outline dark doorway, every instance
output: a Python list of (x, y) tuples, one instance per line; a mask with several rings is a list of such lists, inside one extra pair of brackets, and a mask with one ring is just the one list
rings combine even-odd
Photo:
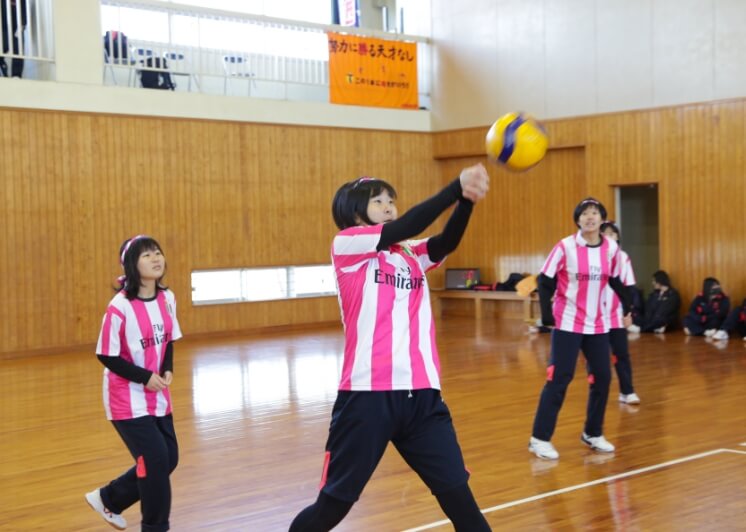
[(637, 281), (637, 286), (642, 289), (646, 296), (650, 292), (652, 274), (659, 269), (659, 230), (658, 189), (656, 183), (647, 185), (625, 186), (616, 187), (616, 200), (617, 224), (620, 228), (622, 247), (630, 257)]

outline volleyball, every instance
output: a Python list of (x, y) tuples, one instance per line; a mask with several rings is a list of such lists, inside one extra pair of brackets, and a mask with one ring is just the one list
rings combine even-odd
[(523, 113), (512, 112), (502, 116), (492, 125), (486, 136), (485, 143), (487, 155), (490, 160), (502, 164), (511, 170), (518, 171), (526, 170), (538, 164), (544, 158), (548, 145), (548, 137), (542, 125), (532, 117)]

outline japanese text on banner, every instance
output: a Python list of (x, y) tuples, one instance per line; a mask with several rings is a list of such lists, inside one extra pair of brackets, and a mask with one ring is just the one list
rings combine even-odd
[(328, 32), (329, 52), (330, 99), (331, 103), (406, 109), (418, 109), (417, 71), (417, 44)]

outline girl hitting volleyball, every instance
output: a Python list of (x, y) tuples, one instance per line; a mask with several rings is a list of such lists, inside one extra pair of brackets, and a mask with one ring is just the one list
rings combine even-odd
[(106, 414), (135, 461), (132, 467), (107, 485), (86, 494), (85, 498), (91, 507), (115, 528), (124, 529), (127, 523), (121, 513), (139, 500), (141, 508), (143, 531), (158, 532), (169, 530), (171, 499), (170, 475), (178, 463), (178, 446), (173, 422), (169, 388), (173, 377), (173, 342), (183, 337), (176, 316), (174, 294), (161, 283), (166, 272), (166, 261), (158, 242), (147, 236), (139, 235), (122, 243), (119, 256), (125, 274), (119, 279), (120, 288), (107, 307), (96, 349), (97, 356), (104, 366), (103, 397)]
[[(620, 390), (619, 401), (628, 404), (640, 404), (640, 397), (635, 393), (632, 380), (632, 370), (628, 342), (627, 329), (624, 324), (624, 318), (621, 301), (611, 288), (607, 286), (608, 298), (610, 305), (610, 320), (609, 341), (611, 346), (612, 360), (618, 377)], [(619, 252), (621, 265), (619, 278), (626, 287), (635, 287), (636, 281), (630, 258), (620, 247)], [(619, 228), (612, 222), (604, 222), (601, 226), (601, 231), (604, 236), (620, 244), (619, 238), (620, 234)]]
[(614, 446), (606, 440), (603, 434), (603, 423), (611, 375), (609, 356), (609, 307), (606, 288), (610, 285), (623, 303), (625, 326), (630, 324), (628, 296), (620, 280), (621, 262), (618, 245), (601, 234), (600, 227), (607, 214), (603, 205), (595, 198), (587, 198), (579, 203), (574, 210), (573, 219), (579, 231), (556, 244), (542, 267), (538, 282), (542, 319), (543, 325), (554, 327), (552, 331), (550, 360), (545, 384), (541, 393), (528, 450), (542, 459), (559, 459), (559, 454), (550, 441), (569, 385), (574, 376), (578, 353), (582, 349), (587, 361), (590, 385), (586, 421), (580, 439), (594, 450), (601, 452), (614, 452)]
[[(468, 485), (468, 475), (449, 411), (440, 394), (440, 367), (425, 273), (438, 266), (457, 246), (467, 226), (474, 204), (484, 197), (490, 183), (485, 168), (480, 164), (463, 170), (459, 177), (433, 197), (417, 205), (398, 218), (395, 189), (385, 181), (366, 177), (344, 184), (335, 195), (332, 207), (333, 217), (340, 230), (332, 242), (332, 260), (336, 277), (345, 338), (344, 359), (338, 395), (333, 408), (319, 493), (316, 501), (297, 515), (289, 528), (291, 532), (329, 531), (341, 521), (357, 500), (390, 442), (427, 485), (458, 531), (485, 531), (490, 529), (479, 509)], [(441, 234), (422, 240), (409, 240), (423, 231), (455, 202), (456, 206)]]

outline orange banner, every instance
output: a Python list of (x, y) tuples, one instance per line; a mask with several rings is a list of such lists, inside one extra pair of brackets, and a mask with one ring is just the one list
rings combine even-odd
[(330, 99), (331, 103), (406, 109), (418, 109), (418, 104), (416, 43), (407, 43), (328, 32)]

